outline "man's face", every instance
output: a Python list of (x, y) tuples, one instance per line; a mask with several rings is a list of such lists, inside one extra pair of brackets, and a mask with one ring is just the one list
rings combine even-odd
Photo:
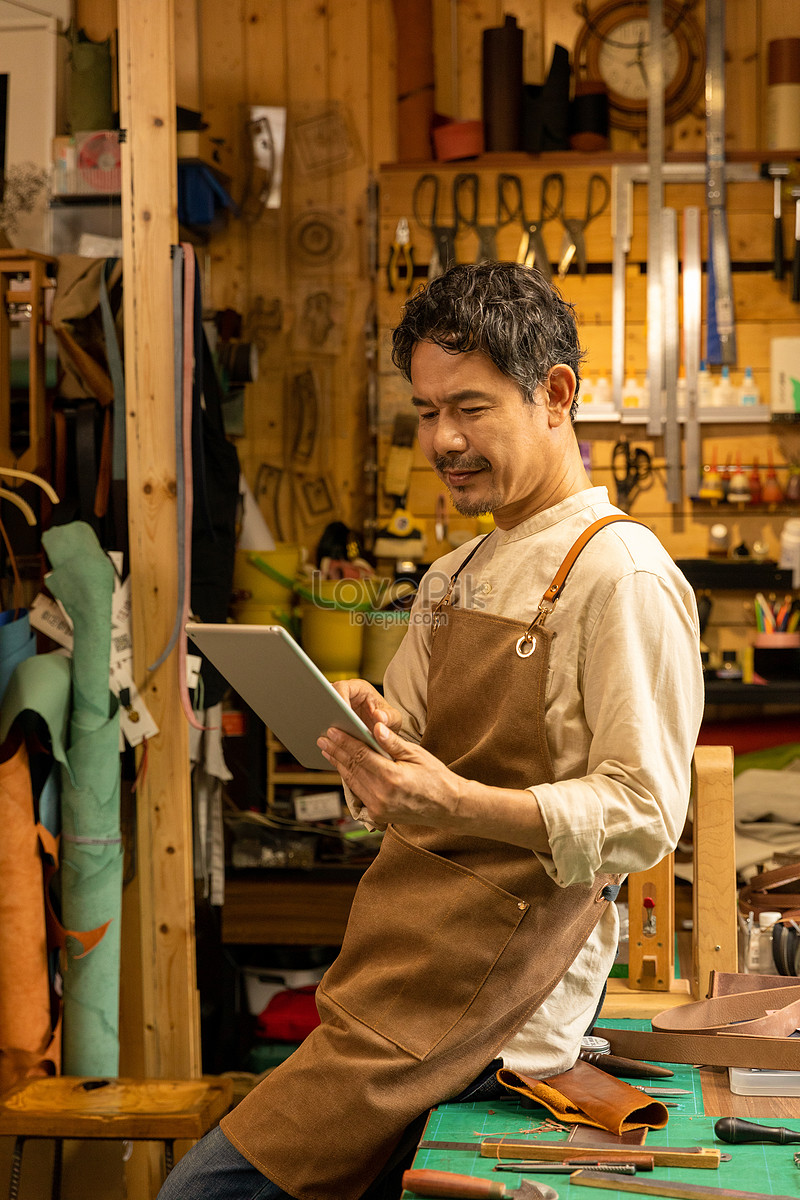
[(551, 428), (552, 422), (545, 389), (538, 388), (534, 403), (525, 400), (521, 388), (497, 368), (483, 352), (451, 353), (430, 342), (419, 342), (410, 361), (413, 402), (419, 413), (419, 441), (425, 457), (448, 488), (456, 510), (467, 517), (492, 511), (497, 525), (507, 529), (553, 503), (552, 490), (556, 450)]

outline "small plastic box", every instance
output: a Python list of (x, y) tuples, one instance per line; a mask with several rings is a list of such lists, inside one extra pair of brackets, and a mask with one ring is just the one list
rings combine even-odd
[(762, 1096), (800, 1096), (800, 1072), (769, 1069), (750, 1069), (729, 1067), (730, 1090), (735, 1094)]

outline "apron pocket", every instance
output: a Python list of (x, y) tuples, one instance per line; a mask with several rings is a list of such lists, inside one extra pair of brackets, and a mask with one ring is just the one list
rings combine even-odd
[(387, 830), (378, 857), (365, 874), (355, 896), (342, 951), (318, 987), (337, 1006), (417, 1059), (424, 1059), (448, 1033), (471, 1004), (527, 911), (528, 904), (464, 867), (410, 843), (391, 826)]

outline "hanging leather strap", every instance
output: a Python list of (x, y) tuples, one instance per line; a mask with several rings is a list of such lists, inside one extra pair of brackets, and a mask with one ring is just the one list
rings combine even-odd
[(790, 890), (788, 885), (800, 883), (800, 863), (796, 862), (753, 876), (739, 893), (738, 908), (744, 915), (751, 911), (756, 914), (764, 911), (780, 911), (785, 918), (800, 919), (800, 890)]
[(542, 598), (542, 603), (547, 603), (552, 607), (559, 597), (567, 578), (579, 555), (594, 535), (603, 528), (613, 523), (622, 521), (636, 523), (648, 528), (643, 522), (623, 514), (613, 514), (599, 519), (585, 529), (575, 542), (564, 559), (555, 576)]

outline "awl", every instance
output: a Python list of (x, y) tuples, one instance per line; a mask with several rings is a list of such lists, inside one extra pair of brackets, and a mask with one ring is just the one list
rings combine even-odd
[(517, 1189), (510, 1190), (500, 1181), (479, 1179), (466, 1175), (424, 1169), (412, 1170), (403, 1173), (402, 1187), (418, 1196), (427, 1197), (463, 1198), (463, 1200), (527, 1200), (558, 1200), (558, 1192), (547, 1185), (523, 1181)]

